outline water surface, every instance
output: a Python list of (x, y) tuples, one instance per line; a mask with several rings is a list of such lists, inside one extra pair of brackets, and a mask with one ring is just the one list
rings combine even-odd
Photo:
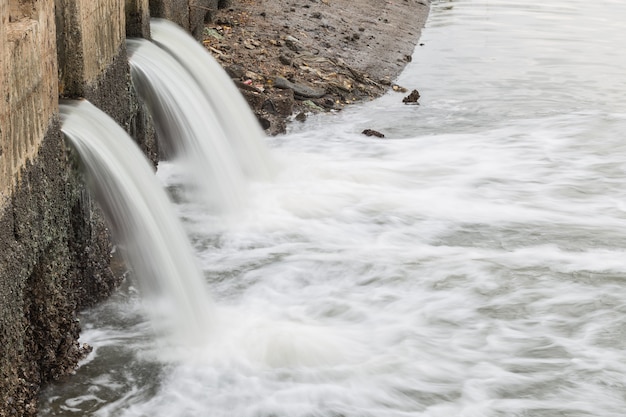
[[(626, 408), (626, 148), (622, 133), (626, 131), (625, 84), (623, 80), (626, 3), (615, 0), (542, 2), (458, 0), (433, 2), (429, 22), (411, 63), (397, 83), (421, 91), (420, 106), (403, 106), (401, 94), (391, 93), (374, 102), (293, 125), (289, 134), (268, 140), (280, 170), (275, 181), (250, 184), (246, 210), (235, 215), (217, 215), (184, 200), (180, 167), (163, 163), (158, 174), (175, 199), (218, 307), (217, 328), (205, 349), (163, 349), (156, 343), (132, 285), (109, 302), (85, 314), (83, 340), (96, 348), (75, 376), (46, 392), (40, 416), (271, 416), (570, 417), (623, 416)], [(360, 135), (366, 127), (386, 133), (385, 141)]]

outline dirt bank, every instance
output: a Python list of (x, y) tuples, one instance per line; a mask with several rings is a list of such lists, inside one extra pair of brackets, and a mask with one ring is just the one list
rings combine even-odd
[(310, 112), (339, 110), (347, 104), (380, 96), (391, 87), (393, 81), (411, 59), (411, 55), (418, 41), (429, 10), (429, 0), (242, 0), (230, 2), (229, 6), (216, 12), (204, 32), (204, 44), (229, 72), (238, 85), (268, 133), (273, 134), (284, 132), (286, 119), (293, 114), (302, 119)]

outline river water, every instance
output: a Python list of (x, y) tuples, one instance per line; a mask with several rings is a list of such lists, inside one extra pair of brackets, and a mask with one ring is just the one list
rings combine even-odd
[[(162, 163), (158, 175), (177, 203), (176, 209), (190, 236), (216, 304), (216, 321), (207, 329), (213, 341), (201, 349), (166, 346), (156, 340), (132, 282), (110, 301), (84, 314), (82, 339), (95, 348), (74, 376), (44, 392), (40, 416), (261, 416), (586, 417), (622, 417), (626, 408), (626, 141), (625, 25), (626, 3), (616, 0), (554, 0), (549, 2), (460, 0), (433, 2), (429, 21), (412, 61), (397, 83), (421, 91), (420, 105), (403, 105), (402, 94), (393, 92), (374, 102), (292, 124), (289, 134), (268, 139), (279, 172), (273, 181), (248, 184), (246, 209), (227, 215), (212, 213), (179, 192), (183, 176), (175, 164)], [(369, 138), (359, 133), (368, 127), (385, 133), (386, 139)]]

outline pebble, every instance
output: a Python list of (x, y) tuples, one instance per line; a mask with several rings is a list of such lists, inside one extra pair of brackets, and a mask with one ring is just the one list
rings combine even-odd
[(295, 96), (306, 98), (321, 98), (326, 94), (326, 90), (309, 87), (301, 84), (291, 82), (283, 77), (277, 76), (274, 80), (274, 87), (284, 89), (289, 89), (293, 90)]

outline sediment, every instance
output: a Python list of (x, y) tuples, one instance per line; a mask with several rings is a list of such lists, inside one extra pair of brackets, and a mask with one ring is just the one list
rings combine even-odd
[(429, 12), (429, 0), (278, 0), (274, 1), (235, 1), (229, 8), (219, 10), (205, 29), (203, 42), (209, 51), (219, 60), (235, 81), (267, 132), (273, 134), (285, 132), (285, 121), (294, 114), (302, 121), (309, 113), (340, 110), (350, 103), (376, 98), (389, 90), (393, 82), (411, 59)]

